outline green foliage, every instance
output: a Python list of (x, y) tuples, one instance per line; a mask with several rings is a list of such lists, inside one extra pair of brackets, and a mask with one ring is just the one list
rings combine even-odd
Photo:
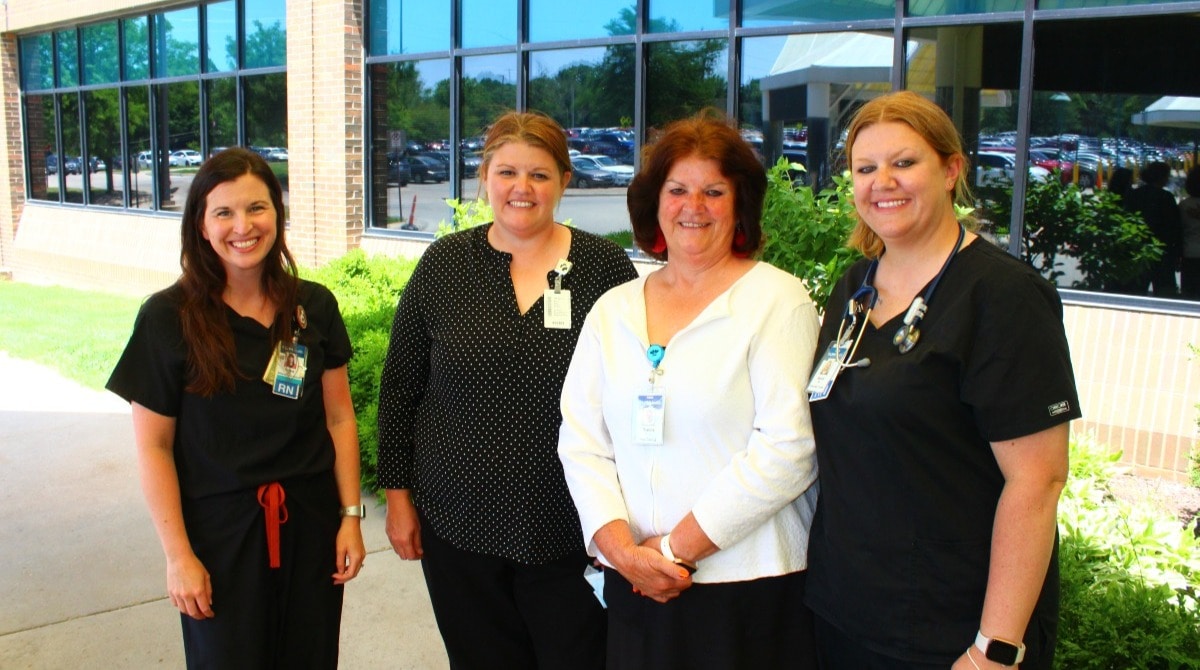
[(1176, 518), (1166, 518), (1147, 503), (1132, 504), (1116, 501), (1108, 487), (1120, 453), (1109, 453), (1087, 436), (1071, 441), (1071, 473), (1059, 507), (1061, 593), (1059, 642), (1056, 660), (1057, 667), (1110, 669), (1121, 668), (1200, 668), (1200, 601), (1196, 595), (1200, 579), (1200, 540)]
[[(1022, 258), (1055, 284), (1064, 274), (1062, 256), (1073, 257), (1083, 278), (1072, 284), (1072, 288), (1091, 290), (1115, 290), (1147, 270), (1161, 256), (1163, 245), (1154, 236), (1138, 214), (1124, 211), (1118, 195), (1104, 190), (1086, 192), (1073, 183), (1064, 184), (1056, 171), (1052, 177), (1043, 181), (1030, 181), (1026, 192)], [(987, 200), (988, 218), (996, 222), (996, 232), (1007, 232), (1012, 218), (1012, 186), (991, 190), (994, 198)]]
[(388, 346), (392, 319), (401, 293), (416, 265), (416, 260), (376, 256), (370, 258), (361, 250), (352, 250), (340, 259), (315, 270), (307, 270), (302, 273), (306, 278), (323, 284), (335, 294), (354, 349), (354, 355), (348, 367), (352, 398), (356, 414), (361, 456), (363, 488), (378, 493), (377, 472), (378, 439), (376, 425), (380, 378)]
[(761, 259), (800, 278), (805, 282), (816, 305), (823, 309), (834, 284), (851, 264), (860, 257), (859, 252), (844, 246), (856, 220), (850, 176), (838, 175), (833, 177), (835, 188), (814, 193), (811, 187), (794, 184), (788, 170), (802, 170), (803, 166), (781, 160), (767, 171), (768, 185), (764, 205), (762, 225), (764, 241)]
[(439, 221), (435, 235), (436, 239), (450, 233), (475, 227), (493, 221), (493, 211), (489, 204), (481, 199), (461, 201), (455, 198), (447, 198), (444, 202), (453, 209), (452, 222), (448, 224), (445, 220)]

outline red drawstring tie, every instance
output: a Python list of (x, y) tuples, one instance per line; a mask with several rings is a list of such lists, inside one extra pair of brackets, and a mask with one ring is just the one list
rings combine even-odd
[(288, 512), (284, 505), (285, 495), (283, 487), (276, 481), (259, 486), (257, 494), (258, 502), (265, 510), (265, 520), (269, 559), (269, 567), (274, 569), (280, 567), (280, 525), (287, 522)]

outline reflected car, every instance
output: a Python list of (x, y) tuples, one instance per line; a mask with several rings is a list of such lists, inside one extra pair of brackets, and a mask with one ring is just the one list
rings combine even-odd
[(571, 159), (572, 165), (576, 167), (585, 165), (609, 172), (614, 175), (614, 186), (628, 186), (634, 175), (634, 170), (632, 166), (622, 164), (608, 156), (582, 154)]
[(607, 187), (615, 185), (616, 177), (614, 173), (602, 169), (585, 161), (581, 161), (577, 158), (572, 161), (572, 174), (569, 186), (580, 188), (586, 188)]
[(411, 155), (402, 159), (407, 162), (409, 169), (409, 179), (413, 182), (419, 183), (432, 182), (438, 183), (448, 180), (448, 170), (436, 159), (425, 156)]
[(203, 156), (197, 151), (188, 149), (173, 151), (169, 157), (169, 163), (172, 167), (191, 166), (199, 166), (203, 161)]
[[(1011, 154), (999, 152), (988, 152), (980, 151), (976, 157), (976, 185), (987, 187), (997, 187), (1012, 183), (1015, 177), (1016, 161), (1015, 157)], [(1028, 170), (1030, 181), (1046, 181), (1051, 175), (1049, 170), (1036, 165), (1030, 164)]]
[(81, 161), (80, 157), (66, 157), (63, 163), (63, 169), (64, 173), (69, 175), (81, 173)]
[(388, 154), (387, 181), (389, 184), (394, 183), (400, 186), (408, 186), (410, 179), (410, 171), (409, 164), (400, 154)]
[(271, 161), (284, 162), (289, 160), (288, 149), (281, 147), (268, 147), (264, 156), (266, 160)]

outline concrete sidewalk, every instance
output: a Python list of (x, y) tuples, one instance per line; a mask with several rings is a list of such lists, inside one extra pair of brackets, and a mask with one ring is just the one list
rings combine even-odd
[[(178, 615), (165, 596), (165, 561), (142, 499), (138, 481), (129, 406), (116, 396), (83, 388), (49, 369), (0, 353), (0, 566), (0, 669), (137, 669), (151, 667), (182, 668), (184, 664)], [(448, 669), (418, 563), (401, 561), (390, 549), (383, 530), (383, 510), (369, 503), (370, 512), (363, 528), (369, 556), (361, 575), (347, 586), (341, 638), (341, 668)]]

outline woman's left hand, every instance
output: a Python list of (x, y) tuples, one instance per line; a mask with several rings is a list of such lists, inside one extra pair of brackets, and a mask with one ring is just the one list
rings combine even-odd
[(356, 517), (343, 517), (336, 541), (336, 565), (337, 571), (333, 574), (334, 584), (343, 585), (358, 575), (364, 565), (366, 552), (361, 530), (360, 519)]

